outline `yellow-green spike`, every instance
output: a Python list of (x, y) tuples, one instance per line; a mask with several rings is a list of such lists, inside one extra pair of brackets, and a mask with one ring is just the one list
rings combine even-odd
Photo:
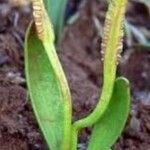
[(46, 12), (46, 9), (45, 9), (43, 0), (32, 0), (33, 16), (35, 24), (39, 39), (43, 41), (51, 41), (51, 43), (53, 43), (55, 39), (53, 28), (53, 27)]

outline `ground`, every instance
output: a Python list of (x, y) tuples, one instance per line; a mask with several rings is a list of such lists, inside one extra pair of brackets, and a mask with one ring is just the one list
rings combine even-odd
[[(31, 107), (29, 96), (24, 75), (24, 65), (23, 44), (26, 28), (32, 18), (30, 7), (19, 7), (3, 1), (0, 5), (0, 20), (4, 20), (0, 22), (0, 104), (0, 150), (46, 150), (47, 146), (39, 129)], [(87, 115), (94, 107), (96, 104), (101, 91), (102, 81), (102, 64), (100, 50), (102, 31), (107, 4), (102, 0), (84, 0), (79, 6), (79, 10), (75, 17), (70, 19), (67, 24), (62, 35), (62, 39), (57, 47), (59, 57), (66, 74), (71, 90), (73, 102), (73, 119), (75, 120)], [(132, 97), (132, 102), (130, 116), (121, 137), (113, 147), (114, 150), (138, 150), (150, 150), (150, 80), (149, 82), (150, 76), (150, 48), (143, 46), (143, 42), (150, 39), (150, 10), (147, 5), (139, 1), (130, 0), (127, 11), (126, 16), (127, 21), (133, 30), (132, 37), (125, 33), (124, 44), (124, 48), (121, 61), (118, 67), (118, 74), (127, 77), (130, 81)], [(80, 137), (79, 146), (81, 150), (85, 149), (87, 140), (90, 134), (90, 129), (85, 129)]]

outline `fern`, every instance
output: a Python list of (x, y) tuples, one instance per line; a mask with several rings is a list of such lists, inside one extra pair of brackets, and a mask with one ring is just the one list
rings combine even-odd
[[(33, 12), (34, 21), (35, 25), (31, 24), (29, 28), (26, 36), (25, 47), (25, 58), (26, 74), (27, 82), (32, 102), (32, 105), (37, 119), (49, 146), (53, 150), (69, 150), (70, 148), (71, 121), (72, 114), (71, 105), (71, 100), (70, 91), (68, 87), (68, 84), (63, 71), (56, 52), (54, 44), (54, 38), (55, 40), (53, 28), (45, 9), (44, 5), (43, 0), (32, 0)], [(36, 32), (35, 30), (36, 27)]]
[[(76, 150), (78, 133), (80, 129), (94, 125), (92, 135), (89, 143), (88, 150), (108, 150), (120, 134), (126, 122), (129, 110), (129, 101), (130, 97), (129, 90), (129, 84), (126, 78), (120, 78), (116, 79), (117, 64), (119, 63), (120, 55), (122, 49), (123, 29), (125, 10), (127, 0), (110, 0), (109, 7), (106, 16), (104, 30), (104, 34), (102, 42), (102, 52), (104, 61), (103, 82), (102, 94), (96, 107), (90, 115), (71, 124), (72, 119), (71, 100), (70, 92), (66, 78), (57, 55), (54, 44), (55, 40), (55, 36), (50, 19), (51, 18), (48, 14), (44, 2), (49, 2), (51, 1), (36, 0), (32, 0), (34, 23), (30, 25), (26, 36), (25, 47), (25, 59), (26, 77), (32, 104), (36, 117), (42, 131), (50, 149), (55, 150)], [(100, 146), (99, 140), (103, 143)]]
[(78, 121), (73, 124), (73, 134), (72, 136), (74, 137), (72, 143), (77, 143), (77, 135), (79, 130), (86, 127), (91, 126), (99, 120), (105, 112), (110, 102), (113, 90), (116, 77), (116, 72), (117, 66), (122, 48), (123, 30), (123, 24), (127, 0), (111, 0), (109, 3), (109, 7), (106, 16), (105, 24), (104, 29), (104, 33), (102, 43), (102, 52), (104, 60), (103, 83), (102, 93), (98, 103), (96, 107), (92, 113), (88, 116)]

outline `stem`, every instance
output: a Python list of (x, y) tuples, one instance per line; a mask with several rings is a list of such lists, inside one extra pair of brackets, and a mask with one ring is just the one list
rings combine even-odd
[(78, 136), (78, 131), (73, 125), (72, 127), (72, 132), (71, 145), (71, 150), (77, 150)]
[(115, 80), (115, 71), (113, 77), (113, 78), (111, 82), (108, 84), (106, 84), (104, 83), (102, 90), (101, 98), (100, 98), (99, 102), (98, 102), (96, 107), (91, 114), (86, 117), (82, 119), (77, 121), (73, 124), (73, 128), (75, 128), (78, 132), (78, 130), (83, 128), (92, 126), (95, 122), (97, 122), (98, 119), (102, 116), (106, 109), (109, 103), (109, 101), (111, 97), (113, 89), (114, 83), (113, 81)]

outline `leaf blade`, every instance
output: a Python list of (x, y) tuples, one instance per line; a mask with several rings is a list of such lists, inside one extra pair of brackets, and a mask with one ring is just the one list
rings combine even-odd
[(130, 97), (129, 86), (128, 81), (124, 78), (118, 78), (115, 83), (115, 85), (112, 97), (109, 105), (106, 111), (103, 115), (95, 125), (91, 136), (88, 148), (88, 150), (109, 150), (112, 145), (117, 139), (121, 132), (124, 127), (126, 121), (128, 117), (129, 111), (130, 101)]
[[(44, 45), (41, 40), (39, 40), (37, 35), (32, 25), (32, 28), (29, 27), (29, 29), (28, 33), (26, 37), (25, 48), (25, 59), (26, 77), (30, 95), (33, 108), (34, 111), (38, 122), (46, 140), (50, 148), (54, 150), (62, 150), (64, 149), (69, 150), (70, 144), (70, 138), (69, 140), (71, 129), (71, 114), (70, 93), (64, 92), (65, 91), (61, 89), (66, 86), (67, 86), (63, 80), (63, 79), (60, 81), (56, 73), (57, 72), (54, 67), (53, 65), (54, 65), (51, 61), (48, 54), (47, 55), (47, 51), (55, 51), (51, 49), (55, 48), (50, 44), (48, 48), (47, 49), (46, 51)], [(66, 97), (64, 95), (65, 93)], [(62, 82), (64, 83), (59, 83)], [(67, 97), (68, 99), (65, 98)]]

